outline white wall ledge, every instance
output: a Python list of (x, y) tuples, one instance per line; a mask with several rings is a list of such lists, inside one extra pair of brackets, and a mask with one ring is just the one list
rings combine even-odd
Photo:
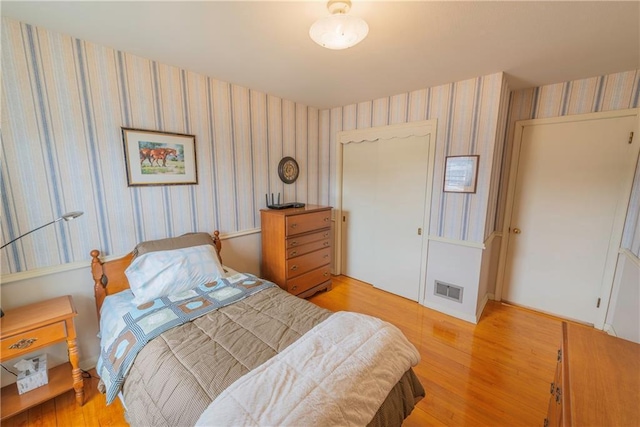
[[(26, 271), (8, 274), (0, 276), (0, 286), (4, 284), (31, 279), (58, 273), (71, 271), (85, 268), (89, 268), (91, 264), (91, 260), (86, 260), (46, 267), (28, 270)], [(220, 234), (220, 240), (227, 240), (249, 235), (260, 233), (261, 229), (258, 228), (238, 232), (225, 234)], [(127, 254), (121, 254), (117, 255), (102, 257), (102, 261), (108, 261), (118, 259), (123, 257)]]

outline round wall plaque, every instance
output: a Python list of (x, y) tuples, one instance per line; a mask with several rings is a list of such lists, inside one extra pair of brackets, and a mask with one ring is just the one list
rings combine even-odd
[(299, 167), (295, 159), (291, 157), (283, 157), (279, 163), (278, 168), (278, 173), (281, 180), (285, 183), (290, 184), (295, 182), (298, 177), (299, 173)]

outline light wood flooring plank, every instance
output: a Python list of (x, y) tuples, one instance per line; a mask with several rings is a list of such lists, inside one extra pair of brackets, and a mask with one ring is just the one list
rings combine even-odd
[(55, 427), (57, 424), (55, 399), (52, 399), (37, 406), (32, 408), (28, 411), (29, 419), (28, 417), (29, 425), (33, 426), (48, 427)]
[[(478, 326), (424, 307), (415, 302), (380, 291), (368, 284), (342, 276), (334, 278), (334, 291), (315, 295), (310, 300), (331, 310), (350, 310), (379, 317), (398, 326), (421, 353), (421, 362), (414, 370), (425, 387), (427, 395), (418, 405), (418, 409), (405, 421), (405, 425), (517, 425), (541, 425), (546, 414), (549, 384), (553, 378), (555, 367), (555, 354), (561, 339), (561, 320), (497, 302), (489, 301)], [(338, 290), (339, 297), (330, 294)]]

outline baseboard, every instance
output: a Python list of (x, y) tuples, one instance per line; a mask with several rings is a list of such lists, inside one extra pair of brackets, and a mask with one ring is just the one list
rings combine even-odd
[(440, 312), (457, 318), (468, 322), (473, 324), (477, 324), (477, 320), (475, 315), (473, 315), (452, 309), (448, 307), (442, 305), (436, 304), (429, 302), (425, 302), (424, 306), (426, 307)]
[(612, 336), (617, 337), (617, 335), (612, 325), (605, 323), (603, 327), (603, 329), (607, 334)]
[(79, 361), (79, 366), (81, 370), (88, 371), (96, 367), (97, 363), (97, 357), (94, 357)]
[(488, 293), (483, 297), (483, 299), (476, 313), (476, 319), (474, 323), (478, 323), (480, 319), (486, 305), (489, 300), (494, 300), (495, 298), (494, 294)]

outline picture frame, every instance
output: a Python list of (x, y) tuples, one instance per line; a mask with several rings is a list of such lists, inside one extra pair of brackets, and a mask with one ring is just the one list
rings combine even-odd
[(122, 127), (122, 133), (128, 186), (189, 185), (197, 184), (197, 171), (195, 135)]
[(462, 156), (447, 156), (445, 160), (444, 192), (461, 193), (476, 193), (478, 172), (479, 155), (466, 155)]

